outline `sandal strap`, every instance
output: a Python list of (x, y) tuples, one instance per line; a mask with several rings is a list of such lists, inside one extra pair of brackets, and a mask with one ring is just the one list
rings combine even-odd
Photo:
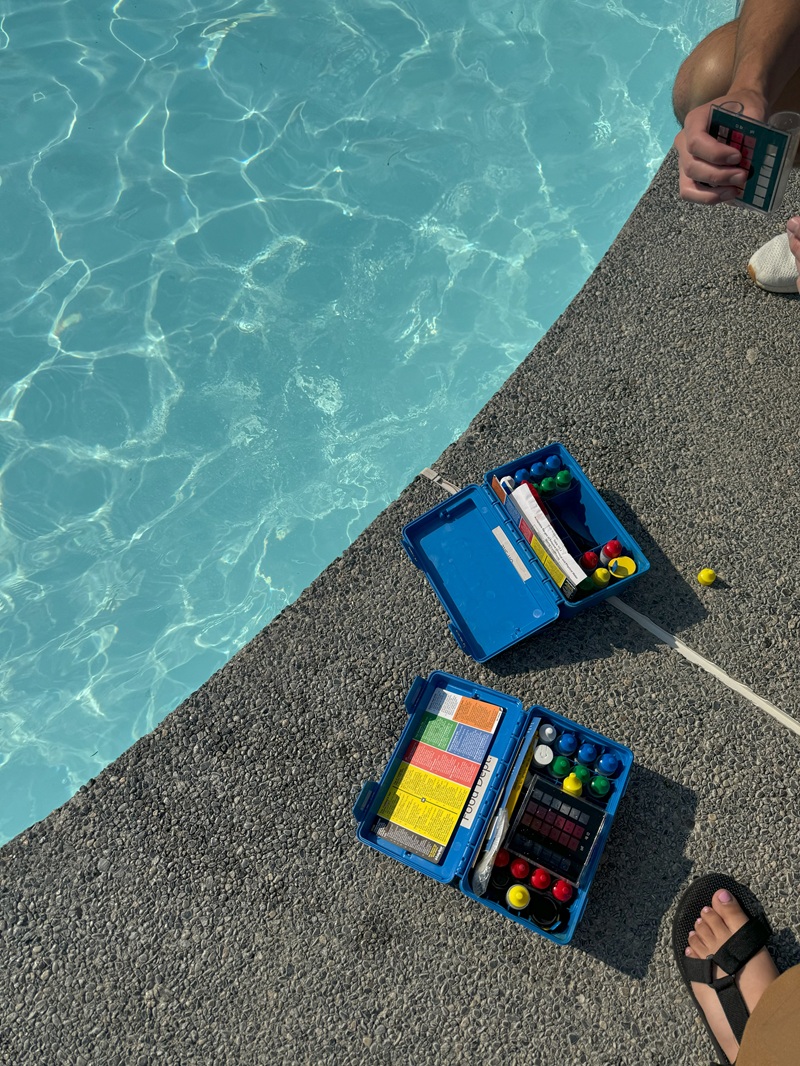
[(737, 1043), (741, 1042), (749, 1016), (749, 1012), (733, 975), (728, 975), (713, 981), (711, 986), (717, 993), (721, 1007), (730, 1026)]
[(767, 921), (758, 915), (751, 918), (720, 947), (713, 957), (715, 963), (728, 974), (734, 975), (766, 944), (772, 935), (772, 931)]
[(701, 958), (685, 957), (681, 960), (686, 978), (690, 981), (708, 985), (712, 985), (714, 978), (714, 974), (715, 964), (712, 957)]
[[(715, 954), (702, 959), (687, 957), (682, 960), (686, 977), (690, 980), (710, 986), (717, 994), (724, 1013), (737, 1042), (741, 1042), (749, 1013), (735, 980), (736, 973), (767, 943), (772, 934), (771, 928), (766, 920), (758, 916), (749, 919)], [(726, 973), (720, 978), (714, 978), (714, 970), (718, 966)]]
[(713, 957), (709, 956), (705, 960), (686, 958), (685, 971), (689, 980), (704, 983), (714, 990), (717, 994), (720, 1004), (737, 1042), (741, 1041), (749, 1015), (746, 1005), (738, 987), (734, 975), (725, 975), (720, 978), (713, 978), (712, 974), (716, 966)]

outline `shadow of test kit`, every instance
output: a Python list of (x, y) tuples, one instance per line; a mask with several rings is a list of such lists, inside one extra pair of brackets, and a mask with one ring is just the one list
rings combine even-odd
[[(409, 719), (380, 782), (366, 782), (354, 807), (360, 841), (441, 882), (454, 884), (468, 897), (560, 945), (570, 941), (582, 915), (599, 860), (629, 778), (634, 756), (629, 748), (536, 704), (525, 709), (519, 699), (441, 671), (416, 678), (405, 699)], [(482, 485), (470, 485), (404, 527), (402, 540), (410, 559), (423, 571), (449, 616), (451, 633), (460, 647), (476, 661), (484, 662), (563, 616), (568, 618), (617, 593), (650, 567), (640, 548), (620, 524), (571, 454), (558, 443), (487, 472)]]

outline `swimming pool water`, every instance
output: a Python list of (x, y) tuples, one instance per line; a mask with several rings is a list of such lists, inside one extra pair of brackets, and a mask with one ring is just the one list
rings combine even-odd
[(340, 0), (280, 0), (258, 3), (190, 0), (17, 0), (0, 8), (0, 77), (7, 114), (0, 146), (0, 329), (0, 634), (0, 843), (45, 815), (155, 724), (293, 599), (466, 425), (566, 306), (618, 232), (672, 142), (670, 91), (674, 70), (695, 41), (730, 13), (688, 0), (508, 0)]

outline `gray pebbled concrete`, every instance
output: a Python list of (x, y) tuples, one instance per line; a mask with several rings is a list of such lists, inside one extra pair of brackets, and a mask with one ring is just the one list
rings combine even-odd
[[(708, 1061), (711, 1049), (676, 976), (669, 933), (676, 897), (690, 878), (713, 869), (745, 879), (763, 902), (777, 932), (775, 952), (782, 966), (798, 962), (799, 740), (606, 605), (550, 629), (485, 665), (475, 664), (454, 646), (436, 597), (400, 549), (400, 528), (442, 498), (437, 489), (417, 479), (305, 593), (193, 696), (66, 805), (0, 851), (0, 1062), (15, 1064), (437, 1064), (685, 1064)], [(627, 601), (800, 719), (797, 565), (800, 555), (797, 337), (800, 300), (760, 292), (743, 273), (749, 254), (783, 224), (729, 208), (699, 209), (677, 201), (675, 161), (670, 155), (616, 242), (569, 309), (435, 466), (458, 485), (480, 480), (484, 470), (558, 438), (571, 449), (652, 562)], [(350, 810), (363, 781), (380, 775), (404, 722), (403, 698), (414, 676), (439, 668), (547, 706), (632, 746), (635, 769), (573, 946), (557, 947), (358, 843)], [(703, 565), (716, 566), (721, 581), (703, 590), (694, 576)], [(795, 176), (788, 202), (800, 203)]]

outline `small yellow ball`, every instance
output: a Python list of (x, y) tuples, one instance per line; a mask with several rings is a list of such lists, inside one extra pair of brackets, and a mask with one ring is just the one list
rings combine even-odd
[(700, 584), (707, 587), (711, 586), (715, 581), (717, 576), (715, 571), (711, 568), (702, 568), (697, 575), (697, 579)]

